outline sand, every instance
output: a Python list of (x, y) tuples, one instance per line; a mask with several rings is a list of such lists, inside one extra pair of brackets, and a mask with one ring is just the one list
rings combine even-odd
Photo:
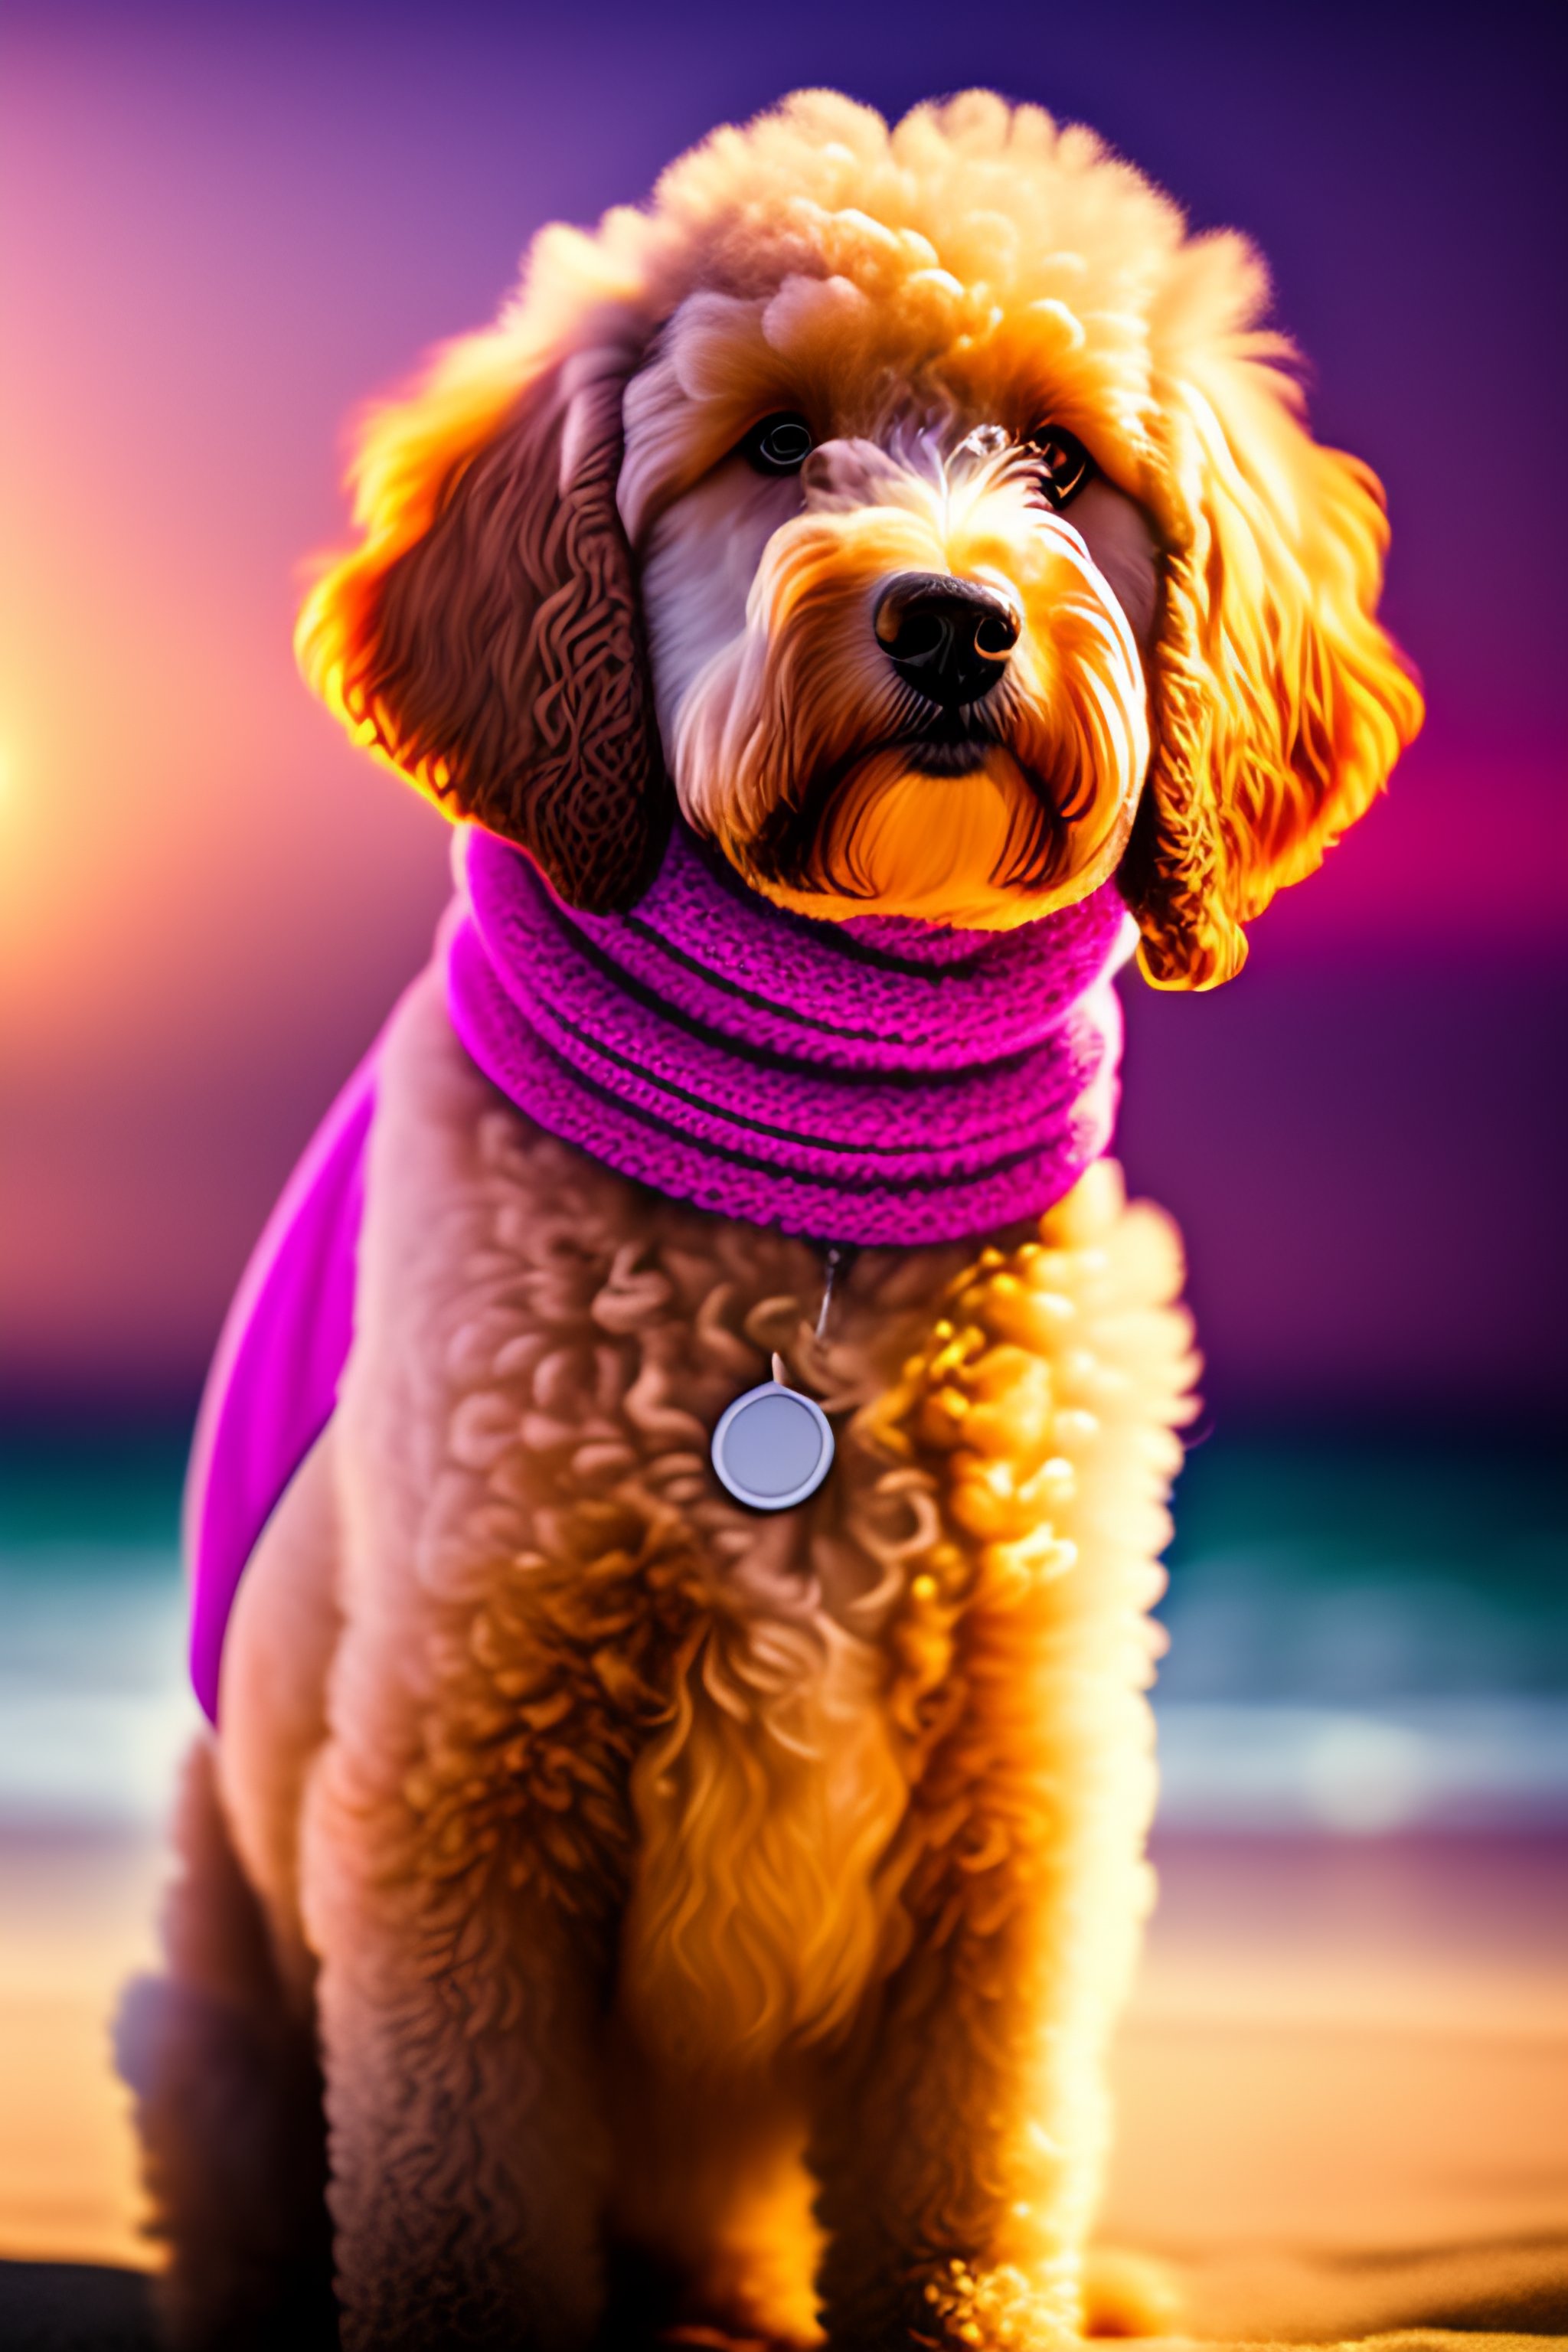
[[(1165, 1841), (1160, 1852), (1163, 1894), (1142, 1979), (1116, 2054), (1120, 2126), (1101, 2235), (1157, 2263), (1181, 2299), (1172, 2327), (1205, 2341), (1326, 2341), (1405, 2328), (1544, 2336), (1568, 2330), (1568, 1839), (1478, 1835), (1373, 1840), (1192, 1838)], [(139, 2199), (127, 2102), (110, 2070), (107, 2023), (123, 1978), (150, 1961), (159, 1861), (155, 1849), (127, 1840), (48, 1841), (0, 1839), (0, 2259), (152, 2267), (154, 2253), (139, 2233)], [(14, 2273), (0, 2303), (23, 2282), (84, 2310), (82, 2273)]]
[(155, 1961), (154, 1923), (161, 1861), (157, 1847), (138, 1839), (10, 1833), (0, 1836), (0, 2256), (152, 2265), (155, 2255), (139, 2233), (141, 2208), (128, 2097), (112, 2072), (109, 2025), (122, 1982)]

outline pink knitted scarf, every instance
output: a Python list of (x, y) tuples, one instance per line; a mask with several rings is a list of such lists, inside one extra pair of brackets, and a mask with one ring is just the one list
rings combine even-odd
[(479, 1068), (537, 1123), (653, 1189), (724, 1215), (829, 1241), (910, 1245), (994, 1230), (1047, 1208), (1110, 1144), (1121, 1027), (1111, 976), (1127, 953), (1131, 925), (1113, 885), (1014, 932), (956, 931), (897, 919), (817, 921), (778, 911), (678, 826), (658, 877), (630, 915), (593, 917), (563, 907), (522, 853), (474, 829), (458, 845), (461, 917), (447, 939), (448, 1002), (457, 1033)]

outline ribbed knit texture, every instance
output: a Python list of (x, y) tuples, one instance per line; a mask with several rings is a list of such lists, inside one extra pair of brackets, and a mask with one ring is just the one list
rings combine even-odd
[(632, 914), (592, 917), (563, 908), (523, 853), (475, 828), (458, 843), (461, 913), (447, 935), (448, 1000), (457, 1034), (485, 1075), (539, 1124), (626, 1175), (710, 1211), (826, 1241), (912, 1245), (995, 1230), (1049, 1207), (1110, 1142), (1121, 1025), (1111, 977), (1131, 950), (1131, 927), (1113, 885), (1014, 932), (954, 931), (900, 919), (816, 921), (774, 909), (678, 825), (658, 877)]

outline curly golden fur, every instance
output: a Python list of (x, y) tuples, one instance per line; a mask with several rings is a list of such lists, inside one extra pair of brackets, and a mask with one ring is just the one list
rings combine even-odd
[[(1187, 236), (1178, 209), (1087, 131), (973, 91), (894, 127), (840, 96), (809, 92), (742, 131), (723, 130), (668, 171), (647, 210), (615, 209), (592, 235), (555, 226), (536, 239), (521, 294), (494, 327), (448, 347), (411, 397), (368, 418), (356, 472), (361, 545), (323, 574), (300, 619), (306, 673), (358, 734), (437, 798), (495, 822), (493, 756), (475, 754), (462, 728), (437, 740), (401, 632), (384, 635), (387, 604), (414, 593), (429, 622), (415, 650), (444, 695), (454, 677), (491, 678), (505, 657), (505, 583), (489, 565), (420, 593), (450, 511), (472, 499), (471, 474), (521, 415), (558, 416), (561, 483), (601, 482), (604, 438), (625, 415), (621, 563), (657, 569), (676, 509), (701, 547), (691, 569), (719, 578), (697, 673), (678, 702), (627, 629), (605, 633), (595, 651), (619, 725), (629, 688), (656, 699), (680, 806), (761, 887), (782, 882), (758, 839), (826, 760), (875, 745), (880, 720), (865, 675), (832, 676), (831, 611), (911, 542), (983, 577), (1000, 572), (1038, 625), (1027, 633), (1038, 671), (1017, 715), (1024, 732), (1073, 741), (1088, 710), (1115, 735), (1148, 729), (1152, 757), (1112, 742), (1110, 805), (1043, 889), (1004, 888), (947, 919), (1018, 921), (1092, 887), (1115, 865), (1142, 931), (1142, 969), (1161, 985), (1211, 986), (1240, 967), (1248, 921), (1365, 810), (1422, 715), (1418, 690), (1374, 616), (1387, 533), (1378, 483), (1363, 464), (1310, 439), (1285, 341), (1258, 328), (1268, 289), (1261, 261), (1239, 235)], [(1079, 436), (1108, 488), (1137, 507), (1158, 554), (1158, 608), (1142, 667), (1099, 555), (1096, 531), (1026, 519), (1005, 459), (984, 497), (946, 479), (975, 425), (1019, 440), (1046, 417)], [(749, 424), (780, 407), (804, 412), (820, 445), (800, 482), (737, 490), (730, 455)], [(881, 889), (810, 892), (811, 912), (938, 911), (925, 869), (909, 885), (897, 864)], [(523, 825), (564, 894), (588, 905), (623, 902), (577, 877)], [(1110, 669), (1099, 687), (1062, 646), (1063, 618)], [(897, 830), (918, 868), (931, 796)], [(991, 850), (1016, 840), (1016, 808), (1002, 810)], [(801, 651), (778, 606), (807, 608)], [(1058, 798), (1071, 781), (1046, 751)]]
[[(432, 974), (412, 990), (388, 1034), (372, 1138), (354, 1345), (331, 1425), (276, 1514), (241, 1590), (225, 1662), (216, 1789), (239, 1871), (193, 1853), (182, 1918), (205, 1885), (237, 1922), (197, 1990), (245, 2049), (285, 2048), (295, 2089), (321, 2049), (342, 2340), (350, 2352), (431, 2345), (584, 2347), (636, 2313), (793, 2344), (1020, 2347), (1074, 2336), (1106, 2129), (1102, 2059), (1150, 1895), (1152, 1604), (1194, 1370), (1174, 1234), (1101, 1162), (1032, 1231), (858, 1256), (819, 1342), (815, 1248), (656, 1197), (530, 1125), (464, 1057)], [(898, 124), (821, 91), (710, 140), (667, 173), (648, 208), (541, 235), (519, 299), (364, 428), (356, 548), (324, 572), (300, 624), (305, 670), (361, 739), (446, 807), (525, 844), (573, 904), (633, 904), (678, 811), (766, 896), (832, 920), (870, 909), (1006, 927), (1119, 877), (1157, 982), (1205, 987), (1237, 968), (1250, 919), (1363, 809), (1420, 713), (1415, 689), (1373, 617), (1384, 531), (1375, 482), (1310, 438), (1243, 240), (1186, 237), (1176, 209), (1087, 133), (975, 92)], [(866, 620), (882, 580), (910, 570), (972, 580), (1007, 604), (1019, 641), (986, 729), (932, 770)], [(840, 1423), (835, 1475), (808, 1504), (759, 1521), (722, 1494), (706, 1463), (714, 1420), (776, 1351)], [(255, 2235), (235, 2222), (227, 2272), (179, 2139), (216, 2130), (163, 2072), (142, 2084), (184, 2342), (232, 2343), (256, 2286)], [(1030, 438), (1047, 417), (1085, 443), (1096, 478), (1060, 512), (1040, 498)], [(761, 416), (806, 417), (816, 446), (796, 477), (759, 481), (734, 452)], [(179, 1938), (160, 2038), (178, 2043)]]

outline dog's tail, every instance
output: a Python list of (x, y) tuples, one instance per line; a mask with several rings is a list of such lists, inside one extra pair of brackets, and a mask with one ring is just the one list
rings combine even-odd
[(164, 1974), (132, 1979), (124, 1992), (114, 2032), (118, 2070), (133, 2092), (145, 2186), (153, 2210), (149, 2233), (167, 2242), (170, 2256), (159, 2289), (168, 2339), (183, 2352), (253, 2352), (286, 2345), (291, 2352), (324, 2352), (338, 2342), (325, 2190), (327, 2171), (321, 2079), (311, 2025), (290, 2006), (276, 1967), (263, 1912), (234, 1852), (217, 1795), (212, 1745), (205, 1736), (194, 1746), (184, 1767), (174, 1828), (178, 1867), (163, 1921)]

